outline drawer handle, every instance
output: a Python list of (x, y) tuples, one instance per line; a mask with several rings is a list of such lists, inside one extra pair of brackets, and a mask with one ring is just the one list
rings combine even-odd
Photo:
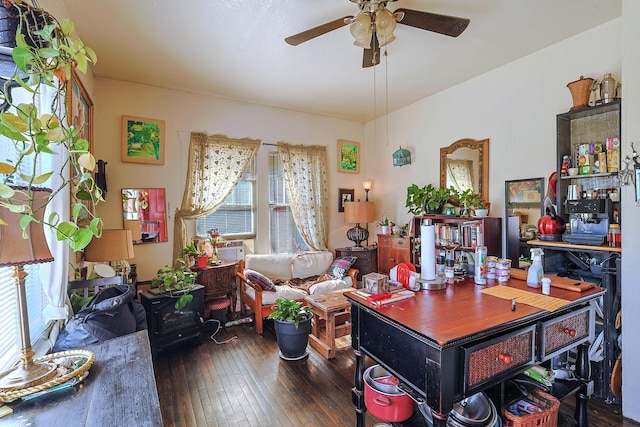
[(500, 353), (498, 357), (498, 359), (502, 361), (507, 365), (511, 364), (512, 358), (509, 354), (501, 353)]
[(395, 258), (390, 258), (391, 261), (394, 262), (396, 261)]
[(572, 337), (575, 337), (576, 333), (576, 329), (564, 328), (563, 331), (565, 333)]
[(397, 242), (398, 245), (402, 245), (405, 243), (401, 240)]

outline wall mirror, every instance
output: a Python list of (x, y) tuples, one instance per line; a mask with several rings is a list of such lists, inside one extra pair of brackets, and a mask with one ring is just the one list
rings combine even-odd
[(473, 188), (474, 192), (480, 194), (484, 201), (489, 202), (488, 193), (489, 145), (489, 139), (478, 140), (467, 138), (456, 141), (449, 146), (440, 149), (440, 188), (447, 188), (452, 187), (461, 192), (469, 188)]
[(123, 221), (125, 230), (130, 228), (134, 244), (167, 242), (167, 225), (165, 188), (126, 188), (121, 191), (122, 199)]

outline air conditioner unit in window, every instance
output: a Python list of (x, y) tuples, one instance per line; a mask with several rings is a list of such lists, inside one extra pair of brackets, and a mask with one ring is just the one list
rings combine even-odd
[(234, 261), (238, 261), (244, 258), (244, 248), (242, 240), (233, 240), (228, 242), (227, 246), (221, 247), (217, 247), (217, 253), (218, 259), (223, 260)]

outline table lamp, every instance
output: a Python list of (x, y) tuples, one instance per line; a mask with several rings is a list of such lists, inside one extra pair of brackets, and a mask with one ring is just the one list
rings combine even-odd
[(94, 238), (84, 250), (85, 261), (94, 262), (104, 262), (115, 263), (116, 267), (116, 273), (120, 275), (128, 275), (130, 271), (130, 266), (126, 260), (133, 258), (134, 254), (131, 229), (104, 229), (100, 238)]
[(363, 223), (367, 224), (375, 220), (374, 203), (372, 202), (358, 202), (344, 202), (344, 214), (345, 222), (350, 223), (355, 223), (355, 226), (347, 231), (347, 238), (355, 243), (354, 248), (362, 248), (361, 242), (367, 240), (369, 236), (369, 231), (359, 225)]
[[(30, 222), (26, 230), (29, 238), (24, 238), (20, 221), (22, 214), (12, 212), (5, 208), (0, 208), (0, 218), (8, 224), (0, 226), (0, 267), (13, 266), (15, 283), (17, 287), (17, 299), (19, 311), (19, 322), (21, 342), (21, 349), (20, 362), (16, 367), (0, 374), (0, 390), (19, 390), (45, 383), (56, 374), (56, 366), (48, 362), (37, 362), (33, 360), (34, 352), (31, 347), (25, 284), (27, 275), (23, 267), (28, 264), (46, 263), (54, 260), (50, 252), (45, 238), (43, 226), (41, 222), (44, 216), (46, 202), (51, 193), (51, 189), (37, 188), (15, 187), (19, 191), (31, 191), (33, 215), (39, 220)], [(28, 201), (26, 194), (17, 192), (15, 199), (26, 205)]]

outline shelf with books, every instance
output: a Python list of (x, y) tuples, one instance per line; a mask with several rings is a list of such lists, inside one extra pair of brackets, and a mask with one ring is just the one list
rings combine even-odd
[[(482, 236), (481, 238), (488, 249), (488, 254), (502, 257), (502, 229), (501, 218), (485, 217), (456, 217), (441, 215), (422, 215), (413, 217), (412, 224), (413, 240), (419, 241), (420, 237), (420, 226), (424, 219), (430, 219), (435, 227), (435, 239), (436, 247), (443, 250), (455, 247), (456, 253), (465, 252), (473, 252), (478, 242), (478, 236)], [(420, 264), (419, 259), (420, 251), (412, 251), (412, 263), (418, 267)]]

